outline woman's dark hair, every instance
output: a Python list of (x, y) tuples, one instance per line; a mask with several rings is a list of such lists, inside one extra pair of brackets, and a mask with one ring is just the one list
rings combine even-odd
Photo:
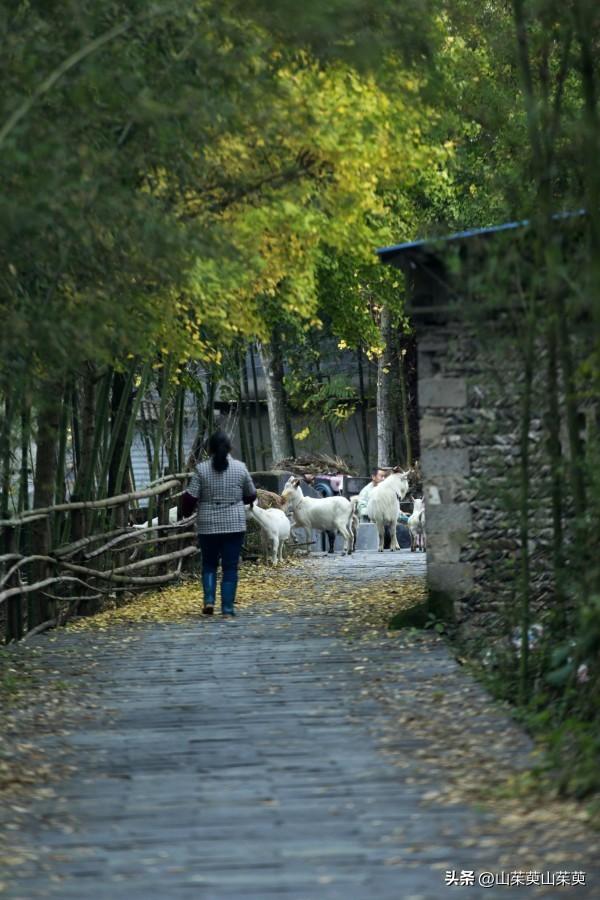
[(213, 468), (218, 472), (225, 471), (228, 467), (228, 455), (232, 448), (231, 442), (227, 434), (222, 431), (218, 431), (211, 435), (208, 444), (208, 451), (212, 458)]

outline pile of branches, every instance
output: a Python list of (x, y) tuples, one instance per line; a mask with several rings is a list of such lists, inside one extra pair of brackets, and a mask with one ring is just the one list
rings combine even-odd
[(257, 493), (258, 503), (262, 509), (266, 509), (274, 507), (283, 509), (285, 505), (285, 502), (279, 494), (261, 488), (257, 488)]
[(301, 476), (307, 474), (317, 475), (322, 474), (333, 474), (356, 475), (356, 471), (345, 460), (338, 456), (332, 456), (321, 453), (315, 453), (294, 457), (286, 458), (274, 463), (273, 470), (289, 471), (293, 474)]

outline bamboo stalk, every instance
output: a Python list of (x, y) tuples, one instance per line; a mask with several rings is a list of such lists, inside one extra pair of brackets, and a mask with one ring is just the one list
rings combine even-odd
[[(103, 458), (99, 476), (98, 491), (99, 495), (105, 495), (105, 483), (108, 477), (117, 445), (122, 436), (122, 429), (126, 411), (129, 404), (135, 369), (133, 365), (121, 385), (119, 373), (113, 371), (112, 378), (113, 389), (111, 401), (110, 434), (107, 451)], [(116, 407), (112, 406), (117, 384), (121, 390)]]
[(84, 492), (89, 481), (93, 485), (93, 478), (95, 467), (95, 459), (93, 455), (96, 436), (95, 420), (96, 400), (96, 390), (95, 369), (91, 363), (87, 363), (84, 367), (84, 372), (79, 386), (75, 383), (73, 395), (73, 416), (74, 428), (79, 434), (79, 454), (77, 460), (76, 479), (71, 497), (74, 501), (79, 495), (90, 496)]
[(20, 437), (21, 441), (21, 452), (18, 508), (19, 513), (29, 508), (29, 453), (31, 433), (31, 419), (30, 406), (24, 394), (21, 401)]
[(65, 387), (61, 411), (59, 426), (59, 432), (58, 453), (55, 483), (55, 503), (63, 502), (65, 498), (65, 478), (68, 424), (70, 417), (71, 384), (67, 383)]
[(7, 392), (4, 402), (4, 414), (0, 431), (0, 454), (2, 470), (0, 490), (1, 494), (0, 513), (5, 519), (9, 514), (9, 500), (11, 480), (11, 430), (13, 417), (14, 405), (11, 397)]
[(147, 388), (151, 372), (151, 365), (148, 361), (144, 366), (132, 407), (128, 423), (122, 455), (120, 459), (115, 481), (115, 491), (118, 493), (121, 489), (126, 468), (129, 463), (135, 428), (139, 411)]
[(81, 486), (81, 490), (77, 489), (77, 494), (81, 494), (86, 498), (94, 495), (94, 476), (97, 469), (104, 441), (104, 436), (107, 432), (108, 413), (110, 393), (110, 387), (112, 374), (109, 370), (103, 377), (99, 394), (94, 410), (95, 416), (95, 424), (89, 465), (85, 465)]
[(148, 419), (145, 411), (143, 399), (142, 399), (140, 407), (140, 417), (142, 425), (142, 434), (143, 442), (146, 454), (146, 459), (149, 477), (152, 478), (153, 462), (152, 446), (150, 440)]
[(250, 344), (250, 355), (254, 395), (255, 413), (257, 421), (261, 458), (261, 464), (264, 471), (267, 467), (267, 458), (265, 450), (265, 443), (264, 432), (262, 422), (262, 414), (258, 392), (258, 385), (254, 349), (254, 345)]
[[(156, 479), (159, 475), (162, 460), (163, 438), (165, 423), (166, 409), (169, 396), (169, 382), (171, 367), (171, 359), (167, 358), (160, 374), (158, 387), (160, 398), (157, 420), (153, 430), (153, 460), (152, 469), (150, 475), (151, 479)], [(154, 504), (150, 498), (147, 509), (148, 523), (150, 526), (154, 513)]]
[(174, 465), (174, 470), (179, 471), (185, 465), (184, 456), (184, 440), (185, 418), (185, 409), (186, 391), (183, 385), (180, 392), (180, 406), (178, 420), (176, 452), (176, 457)]
[(78, 413), (78, 394), (76, 381), (73, 379), (69, 398), (70, 408), (70, 419), (72, 435), (72, 453), (73, 465), (75, 476), (75, 484), (81, 463), (81, 440), (80, 425)]
[[(22, 602), (20, 597), (16, 597), (11, 599), (7, 602), (5, 636), (6, 643), (21, 640), (23, 633), (23, 611)], [(3, 536), (6, 548), (13, 552), (6, 554), (7, 558), (13, 556), (18, 546), (18, 536), (17, 529), (11, 529)], [(11, 576), (7, 575), (1, 582), (10, 584)]]
[[(37, 432), (36, 441), (37, 447), (34, 484), (34, 504), (39, 508), (45, 503), (52, 504), (55, 497), (55, 491), (58, 455), (59, 433), (61, 418), (61, 399), (64, 393), (64, 381), (56, 376), (51, 380), (44, 382), (40, 394), (40, 401), (37, 413)], [(47, 554), (51, 547), (51, 528), (55, 521), (50, 516), (45, 520), (37, 520), (31, 529), (32, 545), (39, 549), (42, 553)], [(32, 627), (52, 616), (54, 610), (50, 609), (47, 601), (40, 597), (30, 596), (28, 604), (28, 627)], [(39, 580), (47, 575), (45, 564), (40, 564), (32, 578)]]
[(245, 418), (247, 430), (247, 439), (249, 456), (248, 459), (251, 469), (256, 471), (257, 463), (256, 449), (252, 419), (252, 409), (250, 397), (247, 363), (248, 351), (246, 346), (240, 355), (241, 359), (241, 367), (243, 396), (245, 411)]
[(183, 422), (185, 389), (183, 385), (179, 384), (176, 388), (173, 403), (173, 419), (168, 451), (169, 471), (176, 471), (181, 467), (180, 454), (180, 446), (183, 442)]
[[(84, 385), (84, 404), (86, 404), (86, 417), (84, 421), (84, 445), (86, 449), (83, 466), (75, 486), (74, 496), (93, 497), (95, 493), (95, 477), (99, 467), (99, 463), (104, 443), (104, 436), (107, 429), (111, 374), (109, 370), (101, 378), (97, 398), (95, 387), (90, 373), (88, 383)], [(92, 439), (88, 457), (89, 430), (92, 430)], [(94, 419), (93, 429), (88, 419), (91, 415)]]
[(152, 479), (159, 477), (159, 472), (162, 456), (162, 441), (164, 430), (167, 403), (169, 398), (169, 381), (171, 366), (171, 361), (169, 357), (165, 363), (161, 372), (159, 392), (160, 396), (160, 400), (157, 421), (154, 429), (153, 438), (153, 470), (151, 474)]

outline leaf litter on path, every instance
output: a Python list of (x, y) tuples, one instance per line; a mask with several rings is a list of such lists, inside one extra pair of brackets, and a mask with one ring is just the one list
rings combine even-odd
[[(543, 848), (548, 867), (559, 859), (567, 832), (570, 846), (580, 845), (587, 853), (595, 846), (584, 805), (536, 795), (518, 796), (510, 784), (522, 783), (527, 738), (508, 714), (457, 664), (441, 680), (437, 676), (413, 678), (396, 662), (398, 654), (391, 654), (389, 663), (379, 652), (384, 647), (406, 648), (424, 656), (439, 646), (441, 638), (433, 632), (390, 632), (387, 625), (394, 615), (425, 600), (424, 578), (375, 574), (367, 580), (357, 581), (338, 573), (323, 578), (315, 559), (310, 566), (299, 560), (277, 568), (255, 565), (243, 565), (238, 592), (239, 618), (277, 616), (278, 627), (293, 626), (295, 617), (316, 614), (314, 627), (352, 647), (355, 654), (354, 672), (366, 675), (360, 694), (376, 700), (381, 708), (381, 749), (392, 765), (404, 771), (409, 763), (396, 746), (399, 734), (409, 733), (416, 739), (406, 780), (423, 788), (422, 803), (476, 806), (492, 814), (486, 835), (464, 834), (463, 846), (498, 846), (498, 863), (521, 868), (540, 866), (539, 852), (533, 860), (532, 847)], [(36, 745), (36, 735), (61, 725), (67, 712), (80, 716), (84, 705), (78, 691), (63, 690), (58, 701), (50, 680), (46, 683), (48, 663), (45, 650), (25, 651), (37, 662), (29, 670), (39, 681), (15, 698), (12, 714), (2, 722), (3, 732), (26, 748), (19, 776), (6, 751), (0, 758), (0, 792), (32, 801), (57, 775)], [(124, 642), (137, 639), (138, 629), (126, 630), (130, 626), (208, 621), (201, 616), (201, 589), (196, 579), (190, 579), (161, 591), (136, 596), (125, 605), (70, 623), (66, 629), (74, 637), (81, 632), (107, 632), (102, 638)], [(85, 674), (74, 686), (92, 688), (95, 646), (87, 642), (84, 659), (73, 660)], [(211, 640), (211, 627), (201, 630), (204, 640)], [(578, 855), (571, 853), (572, 868), (577, 863)], [(22, 812), (15, 811), (17, 826)]]

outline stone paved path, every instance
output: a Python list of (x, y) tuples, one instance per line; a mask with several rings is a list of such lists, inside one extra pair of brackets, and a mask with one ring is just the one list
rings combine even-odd
[[(424, 796), (438, 786), (435, 773), (424, 786), (415, 738), (390, 720), (391, 713), (364, 687), (367, 679), (389, 694), (425, 677), (461, 679), (460, 683), (478, 692), (433, 634), (421, 644), (401, 638), (375, 643), (365, 663), (365, 649), (335, 633), (345, 608), (330, 601), (323, 607), (308, 606), (291, 614), (276, 606), (266, 613), (257, 608), (232, 623), (199, 619), (186, 625), (119, 626), (102, 633), (61, 633), (52, 641), (39, 637), (53, 672), (68, 671), (82, 642), (94, 643), (100, 660), (92, 676), (99, 708), (88, 710), (66, 739), (53, 739), (56, 754), (64, 753), (63, 741), (77, 754), (79, 769), (59, 785), (58, 797), (37, 801), (20, 842), (36, 848), (39, 860), (22, 866), (4, 896), (26, 900), (42, 897), (84, 900), (133, 900), (195, 898), (210, 900), (289, 898), (293, 900), (434, 900), (451, 895), (503, 898), (538, 896), (534, 887), (445, 887), (445, 869), (500, 872), (493, 812), (464, 805), (428, 804)], [(352, 561), (317, 558), (307, 565), (316, 577), (377, 584), (378, 577), (422, 573), (425, 560), (406, 552), (398, 554), (357, 554)], [(589, 859), (587, 888), (551, 888), (544, 896), (600, 897), (600, 883)], [(393, 751), (403, 764), (395, 767), (382, 749), (391, 727), (395, 736)], [(514, 746), (516, 767), (524, 762), (530, 745), (520, 736)], [(507, 728), (505, 714), (492, 710), (493, 729)], [(568, 840), (564, 858), (551, 869), (586, 869), (569, 863)]]

